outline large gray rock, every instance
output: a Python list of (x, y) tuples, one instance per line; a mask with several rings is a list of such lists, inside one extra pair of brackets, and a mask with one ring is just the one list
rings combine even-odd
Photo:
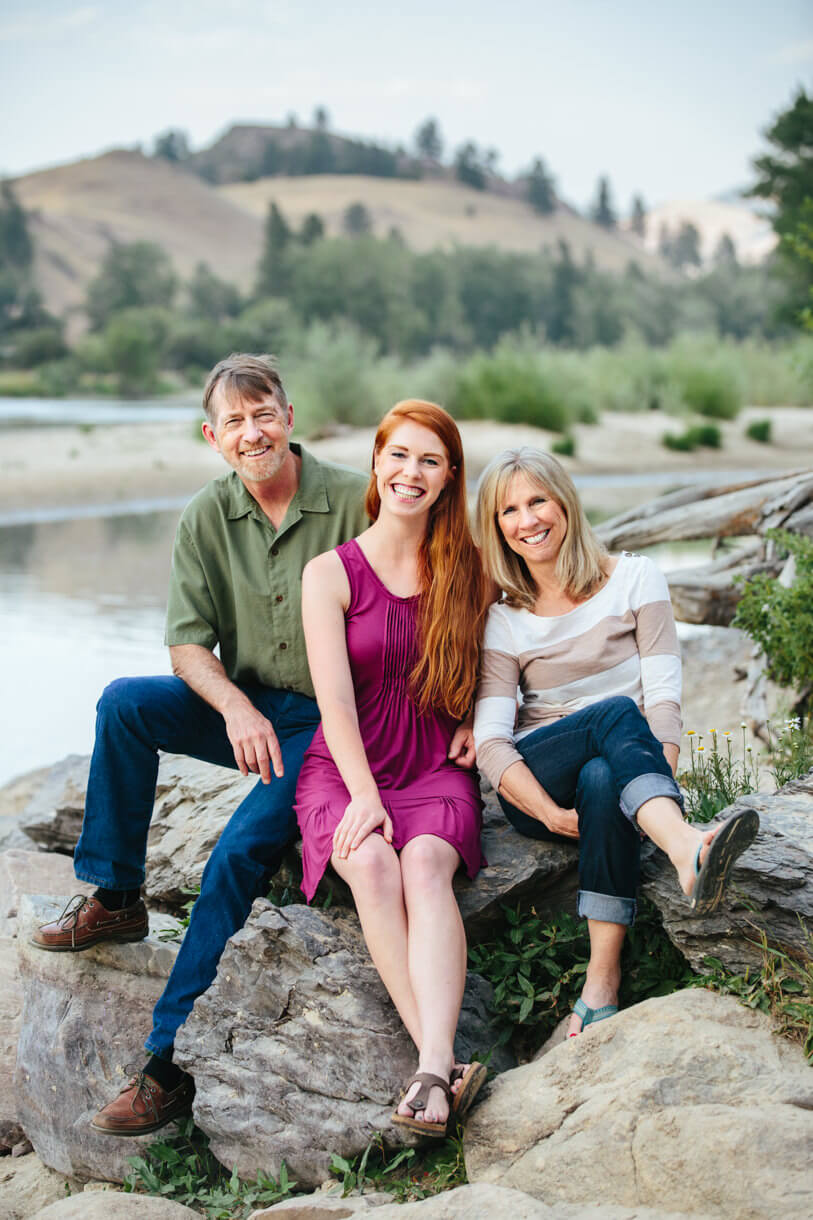
[(130, 1170), (126, 1157), (138, 1155), (153, 1137), (123, 1140), (96, 1133), (88, 1125), (95, 1112), (114, 1097), (127, 1080), (127, 1065), (144, 1063), (143, 1042), (151, 1027), (152, 1009), (165, 984), (177, 952), (177, 944), (156, 939), (159, 931), (174, 923), (169, 916), (153, 916), (150, 936), (140, 943), (100, 945), (77, 954), (45, 952), (28, 943), (34, 928), (58, 913), (65, 901), (26, 896), (21, 900), (17, 946), (23, 1001), (15, 1083), (18, 1119), (40, 1158), (47, 1166), (76, 1177), (122, 1181)]
[(66, 1194), (83, 1188), (81, 1183), (49, 1168), (33, 1153), (17, 1157), (3, 1157), (0, 1161), (0, 1215), (5, 1220), (29, 1220), (48, 1204), (65, 1198)]
[(41, 767), (14, 778), (0, 788), (0, 850), (15, 847), (30, 849), (32, 845), (30, 839), (21, 828), (19, 824), (26, 807), (45, 780), (51, 767)]
[(731, 971), (739, 973), (762, 966), (761, 932), (769, 944), (802, 960), (810, 955), (809, 935), (813, 929), (813, 771), (805, 779), (788, 784), (776, 793), (743, 796), (719, 816), (723, 819), (739, 808), (755, 808), (760, 815), (760, 831), (755, 841), (736, 863), (725, 901), (714, 914), (702, 918), (693, 914), (677, 883), (675, 872), (662, 852), (653, 852), (645, 861), (643, 893), (660, 909), (667, 934), (697, 970), (707, 954), (718, 958)]
[[(553, 1207), (521, 1191), (501, 1186), (478, 1183), (461, 1186), (426, 1199), (404, 1204), (388, 1203), (385, 1196), (350, 1196), (341, 1199), (331, 1195), (317, 1194), (289, 1199), (270, 1207), (252, 1212), (248, 1220), (274, 1220), (278, 1215), (284, 1220), (342, 1220), (374, 1208), (374, 1220), (492, 1220), (681, 1220), (683, 1213), (668, 1213), (660, 1209), (616, 1207), (603, 1205), (576, 1205), (558, 1204)], [(695, 1211), (693, 1220), (703, 1215)]]
[(50, 852), (39, 852), (32, 850), (10, 849), (0, 853), (0, 936), (16, 936), (18, 910), (22, 896), (26, 894), (53, 895), (84, 893), (89, 894), (94, 890), (93, 885), (75, 880), (71, 858), (64, 855)]
[[(338, 910), (323, 911), (298, 905), (277, 909), (262, 898), (256, 902), (245, 928), (234, 936), (224, 952), (215, 982), (198, 1001), (176, 1040), (175, 1061), (192, 1073), (196, 1080), (195, 1120), (210, 1138), (213, 1152), (224, 1164), (251, 1178), (261, 1169), (277, 1175), (284, 1159), (293, 1177), (302, 1185), (316, 1184), (328, 1175), (333, 1152), (350, 1158), (362, 1151), (379, 1130), (393, 1143), (402, 1143), (402, 1129), (390, 1126), (389, 1117), (400, 1087), (415, 1068), (415, 1051), (372, 964), (355, 915)], [(456, 1052), (463, 1060), (487, 1050), (496, 1039), (489, 1024), (490, 987), (476, 975), (468, 978)], [(512, 1062), (506, 1051), (497, 1048), (490, 1063), (499, 1070)]]
[(20, 826), (27, 836), (47, 850), (72, 854), (81, 829), (90, 762), (90, 756), (69, 755), (49, 768), (39, 784), (35, 785), (20, 817)]
[(4, 936), (0, 938), (0, 1154), (10, 1150), (25, 1137), (17, 1118), (17, 1110), (13, 1085), (17, 1045), (20, 1027), (22, 1003), (22, 991), (18, 975), (16, 945), (11, 938)]
[(494, 1183), (522, 1190), (552, 1205), (594, 1203), (678, 1211), (689, 1209), (738, 1220), (806, 1220), (813, 1211), (813, 1181), (809, 1172), (813, 1130), (813, 1081), (800, 1047), (773, 1035), (770, 1017), (743, 1007), (733, 997), (691, 989), (637, 1005), (556, 1048), (536, 1062), (499, 1076), (471, 1115), (463, 1141), (469, 1181)]
[(51, 1204), (38, 1212), (30, 1220), (200, 1220), (201, 1213), (169, 1200), (139, 1194), (105, 1191), (98, 1193), (85, 1192)]

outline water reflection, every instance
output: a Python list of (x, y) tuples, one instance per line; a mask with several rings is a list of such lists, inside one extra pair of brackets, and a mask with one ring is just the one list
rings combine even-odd
[(48, 524), (29, 524), (0, 529), (0, 672), (3, 676), (0, 691), (0, 783), (25, 770), (52, 762), (71, 752), (86, 753), (92, 748), (95, 703), (104, 685), (117, 676), (169, 672), (168, 657), (162, 641), (166, 591), (177, 511), (121, 517), (79, 519)]

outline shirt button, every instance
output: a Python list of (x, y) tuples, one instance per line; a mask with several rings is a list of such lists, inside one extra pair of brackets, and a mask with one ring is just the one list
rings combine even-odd
[(276, 557), (277, 556), (279, 552), (278, 550), (278, 546), (273, 546), (271, 549), (270, 553), (272, 557)]
[(283, 641), (284, 642), (280, 642), (279, 647), (279, 651), (283, 651), (287, 649), (287, 643)]
[(283, 595), (281, 594), (277, 594), (274, 600), (277, 604), (282, 602), (283, 600)]

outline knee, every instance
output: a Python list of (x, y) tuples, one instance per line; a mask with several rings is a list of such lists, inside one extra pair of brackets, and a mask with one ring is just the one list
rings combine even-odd
[(640, 710), (635, 702), (631, 697), (618, 695), (610, 697), (602, 702), (602, 706), (609, 712), (613, 712), (616, 716), (627, 718), (631, 717), (638, 718), (643, 718)]
[[(385, 903), (402, 897), (402, 881), (398, 859), (393, 849), (376, 835), (368, 838), (347, 860), (350, 866), (348, 880), (355, 897), (363, 896), (366, 902)], [(379, 841), (370, 843), (370, 839)]]
[(101, 717), (120, 716), (127, 713), (130, 709), (137, 708), (143, 700), (145, 678), (129, 678), (125, 677), (114, 680), (105, 687), (97, 703), (97, 712)]
[(576, 806), (581, 814), (583, 807), (594, 808), (612, 808), (618, 805), (618, 795), (612, 771), (607, 761), (601, 757), (596, 757), (584, 765), (579, 774), (576, 793)]
[(450, 890), (452, 877), (458, 862), (457, 854), (449, 844), (430, 835), (423, 835), (411, 841), (403, 850), (401, 860), (404, 879), (404, 890), (407, 901), (424, 900), (437, 893)]

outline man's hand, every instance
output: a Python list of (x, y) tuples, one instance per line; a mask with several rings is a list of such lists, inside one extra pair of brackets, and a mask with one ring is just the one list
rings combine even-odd
[(278, 778), (283, 777), (284, 769), (280, 747), (272, 723), (243, 695), (223, 711), (226, 731), (234, 752), (235, 760), (240, 771), (245, 776), (252, 772), (260, 775), (264, 784), (271, 783), (271, 767)]
[(351, 851), (355, 850), (378, 826), (383, 826), (383, 833), (385, 841), (391, 844), (393, 835), (392, 822), (377, 793), (353, 798), (348, 805), (341, 820), (334, 833), (333, 850), (342, 859), (346, 859)]
[(543, 816), (539, 819), (554, 833), (575, 839), (579, 839), (578, 815), (576, 809), (564, 809), (554, 805), (552, 809), (548, 808)]
[(455, 731), (448, 752), (448, 758), (464, 769), (470, 769), (474, 767), (476, 759), (473, 731), (471, 719), (467, 719), (460, 724)]

